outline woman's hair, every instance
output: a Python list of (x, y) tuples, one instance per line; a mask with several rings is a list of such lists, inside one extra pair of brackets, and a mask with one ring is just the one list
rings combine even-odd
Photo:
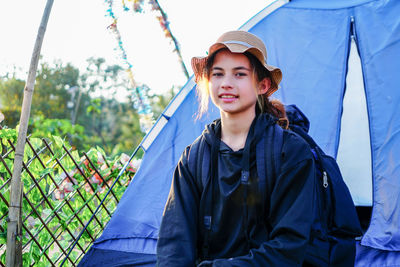
[[(258, 95), (257, 99), (256, 112), (259, 113), (268, 113), (279, 119), (278, 120), (278, 124), (283, 128), (287, 129), (289, 125), (284, 105), (278, 100), (269, 100), (267, 94)], [(217, 53), (227, 48), (223, 48), (210, 55), (202, 75), (198, 82), (197, 91), (200, 104), (198, 117), (200, 117), (207, 111), (209, 102), (209, 78), (211, 74), (211, 70), (215, 60)], [(256, 84), (261, 81), (265, 78), (269, 78), (273, 82), (270, 78), (271, 74), (254, 55), (248, 52), (243, 53), (248, 59), (252, 68)], [(277, 85), (271, 84), (272, 88)]]

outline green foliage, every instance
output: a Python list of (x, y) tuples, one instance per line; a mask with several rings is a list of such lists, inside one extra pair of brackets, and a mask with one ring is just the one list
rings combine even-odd
[(101, 99), (99, 98), (95, 98), (97, 99), (92, 99), (90, 105), (87, 107), (86, 112), (89, 114), (101, 114)]
[(85, 134), (85, 130), (83, 126), (77, 124), (72, 126), (71, 121), (64, 119), (48, 119), (41, 115), (40, 115), (31, 120), (30, 132), (32, 132), (32, 137), (46, 138), (50, 139), (54, 139), (55, 142), (59, 136), (66, 136), (70, 143), (75, 145), (74, 146), (81, 150), (89, 149), (90, 145), (89, 138)]
[(0, 104), (1, 112), (5, 115), (5, 119), (4, 123), (12, 127), (15, 127), (19, 120), (21, 109), (23, 97), (23, 93), (25, 82), (19, 80), (14, 77), (7, 80), (0, 80)]
[[(30, 139), (34, 151), (26, 144), (24, 160), (29, 169), (29, 173), (23, 170), (21, 177), (24, 185), (25, 196), (22, 203), (24, 228), (22, 238), (23, 248), (23, 265), (47, 266), (51, 265), (47, 255), (55, 263), (60, 264), (63, 259), (62, 249), (67, 249), (90, 218), (100, 201), (105, 195), (109, 186), (113, 183), (129, 156), (123, 154), (116, 156), (106, 156), (105, 151), (100, 147), (92, 148), (86, 152), (88, 159), (75, 150), (70, 151), (71, 157), (65, 155), (64, 147), (69, 146), (63, 135), (57, 136), (45, 131), (48, 126), (42, 129), (38, 127), (33, 129), (40, 129), (50, 144), (52, 153), (47, 149), (42, 149), (45, 145), (35, 131)], [(79, 243), (86, 250), (94, 239), (100, 235), (104, 227), (110, 218), (110, 214), (102, 208), (96, 216), (95, 220), (90, 224)], [(15, 153), (6, 153), (12, 148), (8, 141), (16, 142), (16, 129), (0, 129), (0, 138), (8, 142), (2, 141), (4, 160), (11, 170)], [(136, 169), (132, 162), (113, 190), (115, 196), (120, 199)], [(4, 163), (0, 162), (0, 195), (9, 203), (9, 185), (3, 186), (12, 177), (5, 169)], [(6, 242), (7, 230), (6, 220), (2, 219), (0, 223), (0, 251), (3, 251)], [(116, 207), (116, 200), (110, 193), (105, 205), (112, 215)], [(0, 200), (0, 218), (5, 218), (8, 213), (8, 206)], [(81, 255), (77, 251), (72, 251), (70, 257), (73, 262)], [(5, 265), (5, 259), (1, 255), (0, 262)], [(37, 159), (34, 152), (42, 151)], [(56, 236), (58, 244), (52, 239)], [(33, 234), (35, 241), (30, 238)], [(62, 169), (57, 162), (61, 163)], [(48, 123), (45, 119), (43, 123)]]
[(38, 71), (32, 103), (32, 114), (36, 115), (42, 115), (47, 118), (52, 118), (67, 119), (69, 114), (65, 112), (67, 109), (67, 104), (71, 97), (68, 91), (70, 87), (78, 86), (79, 76), (79, 70), (68, 63), (65, 67), (62, 63), (56, 63), (55, 66), (51, 66), (47, 63), (42, 63)]

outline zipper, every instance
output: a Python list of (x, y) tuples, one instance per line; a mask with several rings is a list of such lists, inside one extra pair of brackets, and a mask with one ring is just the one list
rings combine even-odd
[(351, 16), (350, 19), (350, 35), (351, 39), (355, 41), (356, 43), (357, 39), (355, 25), (355, 21), (354, 16)]
[(326, 188), (328, 187), (328, 179), (326, 171), (323, 171), (323, 187)]

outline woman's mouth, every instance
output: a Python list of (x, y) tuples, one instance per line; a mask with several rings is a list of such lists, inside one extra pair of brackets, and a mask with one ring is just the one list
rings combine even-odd
[(235, 101), (238, 97), (238, 96), (230, 94), (222, 94), (218, 97), (224, 102), (229, 103)]

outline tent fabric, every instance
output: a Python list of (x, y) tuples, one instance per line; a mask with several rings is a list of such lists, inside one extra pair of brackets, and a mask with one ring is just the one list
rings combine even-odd
[(289, 4), (281, 8), (253, 27), (251, 31), (262, 38), (268, 48), (268, 63), (281, 67), (283, 78), (280, 89), (273, 96), (288, 104), (295, 103), (309, 118), (311, 122), (310, 129), (310, 134), (323, 149), (326, 153), (335, 157), (339, 141), (340, 119), (347, 65), (347, 61), (350, 38), (350, 13), (348, 9), (334, 10), (305, 9), (300, 12), (299, 8), (291, 8)]
[(390, 251), (375, 249), (367, 246), (363, 246), (357, 241), (356, 248), (356, 256), (355, 267), (367, 267), (365, 266), (372, 267), (400, 267), (400, 259), (399, 252), (395, 251)]
[(373, 211), (370, 226), (362, 241), (363, 245), (370, 246), (381, 250), (400, 251), (400, 118), (400, 110), (398, 106), (400, 102), (400, 77), (399, 73), (400, 67), (400, 1), (375, 1), (354, 10), (354, 16), (361, 19), (356, 19), (356, 31), (362, 63), (365, 84), (367, 104), (370, 125), (371, 145), (373, 164), (372, 168), (373, 174)]
[[(321, 1), (311, 0), (294, 0), (261, 20), (249, 30), (259, 36), (265, 41), (268, 51), (268, 63), (280, 67), (283, 73), (281, 88), (273, 96), (288, 104), (295, 103), (308, 117), (311, 123), (310, 134), (327, 153), (336, 157), (340, 140), (343, 99), (346, 92), (346, 79), (351, 33), (356, 33), (356, 42), (361, 59), (369, 123), (373, 187), (373, 210), (370, 225), (357, 248), (357, 267), (368, 261), (368, 266), (396, 266), (391, 263), (400, 262), (400, 186), (400, 110), (396, 106), (400, 101), (400, 74), (400, 10), (400, 0), (383, 0), (323, 1), (324, 2), (337, 2), (321, 8)], [(154, 140), (146, 149), (141, 166), (125, 193), (117, 209), (100, 238), (96, 240), (89, 253), (93, 254), (96, 250), (151, 254), (155, 254), (156, 242), (164, 205), (169, 191), (173, 170), (184, 148), (200, 134), (206, 124), (218, 116), (217, 109), (211, 105), (209, 115), (199, 120), (194, 119), (198, 107), (193, 85), (190, 81), (182, 90), (189, 90), (183, 101), (171, 116), (165, 116), (168, 121)], [(361, 187), (367, 177), (352, 177)]]
[(125, 267), (130, 266), (151, 267), (155, 266), (156, 260), (155, 254), (133, 253), (120, 251), (99, 249), (91, 248), (85, 255), (85, 257), (79, 262), (78, 266), (91, 267)]
[[(345, 80), (347, 72), (347, 59), (349, 51), (351, 28), (355, 29), (356, 39), (362, 63), (370, 129), (373, 181), (373, 211), (370, 226), (362, 241), (363, 245), (383, 250), (400, 251), (400, 209), (398, 205), (392, 205), (388, 203), (400, 203), (400, 122), (399, 118), (400, 110), (396, 106), (400, 101), (400, 90), (394, 90), (400, 86), (400, 76), (397, 72), (400, 64), (400, 28), (400, 1), (368, 1), (363, 5), (341, 9), (301, 9), (291, 3), (281, 8), (253, 27), (251, 31), (264, 39), (270, 55), (269, 62), (281, 68), (284, 75), (281, 88), (274, 96), (286, 103), (296, 103), (311, 120), (310, 133), (327, 153), (335, 157), (338, 150), (343, 98), (345, 91)], [(361, 186), (363, 177), (356, 178)]]

